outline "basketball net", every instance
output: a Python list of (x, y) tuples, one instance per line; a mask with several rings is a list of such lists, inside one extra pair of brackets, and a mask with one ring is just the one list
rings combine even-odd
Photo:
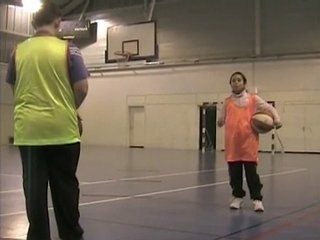
[(132, 54), (130, 52), (126, 51), (116, 51), (115, 50), (114, 55), (118, 56), (116, 58), (116, 60), (119, 68), (129, 67), (128, 62), (129, 61)]

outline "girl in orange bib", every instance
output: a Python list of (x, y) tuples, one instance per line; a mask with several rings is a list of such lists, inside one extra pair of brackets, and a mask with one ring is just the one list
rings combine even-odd
[(269, 104), (258, 96), (247, 93), (246, 88), (247, 79), (243, 73), (239, 72), (236, 72), (231, 75), (229, 82), (233, 93), (227, 98), (225, 100), (218, 119), (218, 126), (221, 127), (225, 124), (225, 158), (228, 164), (229, 171), (230, 183), (232, 190), (233, 199), (230, 205), (230, 209), (237, 209), (241, 208), (245, 194), (243, 187), (243, 168), (244, 168), (251, 199), (253, 200), (254, 207), (254, 211), (260, 212), (264, 211), (261, 190), (263, 185), (261, 184), (259, 175), (257, 173), (257, 169), (259, 142), (259, 135), (251, 127), (250, 121), (252, 116), (255, 112), (268, 112), (272, 114), (276, 128), (281, 128), (281, 122), (277, 111)]

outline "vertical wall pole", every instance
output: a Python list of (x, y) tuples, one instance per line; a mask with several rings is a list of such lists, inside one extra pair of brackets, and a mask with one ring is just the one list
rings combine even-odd
[(148, 17), (148, 21), (151, 21), (153, 16), (154, 8), (155, 8), (156, 0), (152, 0), (150, 8)]
[(255, 55), (258, 56), (261, 54), (261, 0), (255, 0)]

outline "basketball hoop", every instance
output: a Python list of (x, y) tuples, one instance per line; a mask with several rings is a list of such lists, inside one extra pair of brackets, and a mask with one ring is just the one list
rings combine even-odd
[(114, 54), (115, 55), (117, 56), (116, 59), (119, 68), (128, 67), (128, 64), (127, 64), (130, 59), (130, 58), (132, 55), (130, 52), (126, 51), (115, 51)]

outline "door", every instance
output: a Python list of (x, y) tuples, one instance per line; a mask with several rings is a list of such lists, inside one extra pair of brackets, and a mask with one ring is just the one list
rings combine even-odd
[(199, 124), (200, 122), (199, 133), (199, 148), (200, 150), (211, 151), (216, 149), (216, 116), (217, 110), (216, 105), (215, 103), (211, 104), (207, 103), (204, 103), (200, 108), (200, 119)]
[(129, 107), (129, 143), (130, 147), (135, 147), (142, 148), (144, 147), (145, 135), (145, 114), (144, 107)]

